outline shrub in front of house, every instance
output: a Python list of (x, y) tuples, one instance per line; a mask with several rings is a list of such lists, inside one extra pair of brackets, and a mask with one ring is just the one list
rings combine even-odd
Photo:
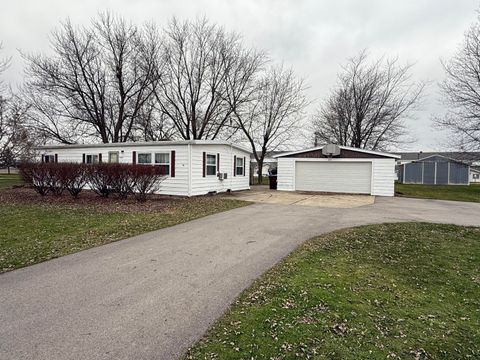
[(20, 175), (25, 182), (33, 187), (36, 192), (43, 196), (47, 195), (51, 188), (50, 177), (50, 168), (48, 164), (28, 163), (24, 163), (19, 166)]
[(154, 166), (149, 166), (135, 165), (132, 167), (132, 171), (134, 182), (133, 191), (137, 200), (141, 202), (146, 201), (147, 195), (151, 194), (159, 190), (161, 183), (166, 177), (164, 170), (160, 167)]
[(57, 163), (25, 163), (20, 165), (20, 173), (25, 182), (33, 187), (41, 195), (45, 197), (49, 192), (60, 196), (66, 189), (75, 199), (87, 185), (92, 190), (102, 197), (107, 197), (114, 192), (121, 198), (127, 198), (129, 194), (134, 194), (138, 201), (145, 201), (148, 195), (158, 191), (162, 181), (166, 178), (164, 168), (156, 166), (123, 164), (111, 164), (107, 163), (99, 164)]
[(62, 183), (63, 188), (69, 192), (72, 197), (77, 198), (86, 185), (87, 183), (86, 167), (84, 164), (70, 163), (60, 163), (56, 165), (62, 168), (61, 185)]

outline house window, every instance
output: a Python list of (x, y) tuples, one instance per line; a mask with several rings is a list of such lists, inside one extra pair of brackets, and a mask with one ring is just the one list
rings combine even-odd
[(167, 175), (170, 174), (170, 153), (155, 153), (155, 165), (161, 167), (162, 171), (162, 173)]
[(480, 174), (473, 174), (473, 179), (480, 179)]
[(89, 164), (97, 164), (99, 162), (98, 155), (96, 154), (89, 154), (91, 155), (86, 155), (86, 163)]
[(244, 175), (244, 159), (239, 157), (237, 157), (236, 160), (236, 175)]
[(140, 164), (151, 164), (152, 162), (152, 154), (150, 153), (139, 153), (138, 156), (137, 163)]
[(109, 163), (118, 163), (119, 161), (119, 152), (117, 151), (113, 151), (108, 153), (108, 159)]
[(216, 176), (217, 172), (217, 156), (212, 154), (207, 154), (206, 163), (206, 174), (209, 176)]
[(44, 162), (47, 163), (54, 163), (55, 161), (55, 156), (53, 155), (44, 155)]

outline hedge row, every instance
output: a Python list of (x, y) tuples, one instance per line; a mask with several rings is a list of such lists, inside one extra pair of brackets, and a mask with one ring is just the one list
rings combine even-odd
[(49, 193), (60, 195), (67, 190), (73, 197), (77, 197), (83, 189), (87, 186), (101, 196), (106, 197), (113, 193), (124, 199), (130, 194), (134, 194), (138, 201), (145, 201), (148, 194), (158, 191), (163, 180), (166, 176), (162, 167), (125, 164), (91, 164), (65, 163), (25, 163), (19, 167), (22, 178), (36, 190), (42, 197)]

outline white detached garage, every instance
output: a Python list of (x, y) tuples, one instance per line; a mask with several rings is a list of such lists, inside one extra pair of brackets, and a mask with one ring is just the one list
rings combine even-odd
[(328, 145), (309, 149), (282, 154), (277, 156), (278, 166), (277, 189), (287, 191), (305, 191), (364, 194), (383, 196), (394, 196), (395, 163), (399, 156), (387, 153), (366, 150), (342, 146)]

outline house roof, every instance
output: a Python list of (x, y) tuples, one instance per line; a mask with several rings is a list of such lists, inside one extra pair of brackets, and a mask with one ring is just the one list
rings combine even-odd
[[(351, 147), (343, 146), (339, 146), (340, 149), (353, 151), (363, 153), (380, 156), (394, 158), (396, 159), (400, 159), (400, 156), (395, 154), (388, 153), (368, 150)], [(321, 150), (324, 146), (320, 146), (312, 148), (296, 151), (288, 152), (273, 156), (275, 158), (283, 157), (288, 156), (300, 154), (313, 151)]]
[(480, 162), (480, 152), (400, 152), (396, 154), (401, 156), (401, 160), (410, 161), (418, 160), (437, 155), (449, 158), (450, 159), (459, 161), (464, 162)]
[(67, 149), (70, 148), (94, 148), (125, 147), (135, 147), (162, 146), (185, 145), (225, 145), (250, 153), (252, 152), (250, 150), (242, 146), (225, 141), (215, 140), (181, 140), (179, 141), (161, 141), (139, 142), (106, 143), (88, 144), (59, 144), (40, 146), (36, 147), (37, 150)]

